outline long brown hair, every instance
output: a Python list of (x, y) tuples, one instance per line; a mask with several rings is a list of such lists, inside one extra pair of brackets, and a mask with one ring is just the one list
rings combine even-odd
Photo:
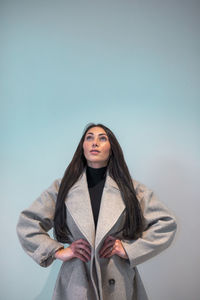
[(126, 208), (126, 216), (123, 231), (123, 237), (128, 240), (140, 237), (144, 228), (144, 218), (140, 207), (129, 171), (125, 161), (122, 149), (115, 136), (109, 128), (102, 124), (98, 124), (90, 123), (85, 129), (74, 155), (63, 176), (58, 193), (54, 218), (54, 234), (57, 240), (64, 243), (68, 243), (70, 242), (69, 238), (70, 230), (67, 225), (65, 201), (68, 193), (71, 188), (79, 178), (87, 164), (83, 151), (83, 143), (88, 130), (94, 127), (100, 127), (104, 129), (108, 137), (111, 147), (111, 154), (107, 166), (110, 176), (117, 184), (120, 190)]

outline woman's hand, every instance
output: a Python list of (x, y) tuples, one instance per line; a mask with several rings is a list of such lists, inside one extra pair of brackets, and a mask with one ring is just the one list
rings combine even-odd
[(83, 239), (79, 239), (79, 240), (74, 241), (70, 246), (64, 249), (61, 249), (55, 252), (55, 258), (59, 259), (63, 261), (67, 261), (72, 259), (73, 258), (78, 258), (84, 262), (88, 262), (91, 258), (91, 248), (88, 242)]
[(124, 248), (120, 240), (115, 238), (111, 236), (108, 236), (105, 240), (103, 245), (99, 253), (100, 257), (103, 258), (108, 258), (116, 254), (117, 255), (125, 259), (128, 259), (127, 253), (126, 253)]

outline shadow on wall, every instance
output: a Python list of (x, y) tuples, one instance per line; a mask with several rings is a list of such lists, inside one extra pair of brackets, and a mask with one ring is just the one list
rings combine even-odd
[(54, 261), (51, 267), (51, 269), (49, 273), (48, 277), (44, 286), (41, 292), (34, 300), (47, 300), (52, 299), (53, 292), (57, 277), (58, 277), (58, 273), (61, 267), (62, 262), (60, 261)]
[[(199, 268), (196, 262), (199, 261), (199, 250), (200, 244), (197, 238), (199, 234), (198, 230), (200, 225), (199, 218), (200, 203), (199, 200), (199, 184), (200, 172), (199, 163), (191, 159), (189, 155), (184, 161), (181, 156), (178, 158), (174, 157), (160, 158), (156, 161), (153, 160), (146, 173), (146, 178), (148, 178), (152, 189), (158, 194), (160, 199), (169, 209), (175, 215), (178, 225), (177, 232), (172, 245), (167, 251), (156, 257), (154, 261), (149, 260), (148, 262), (140, 267), (143, 272), (146, 279), (146, 283), (147, 293), (149, 290), (150, 299), (160, 299), (164, 300), (173, 299), (180, 300), (185, 299), (198, 300), (200, 289), (198, 281), (199, 279)], [(169, 265), (172, 266), (173, 270), (171, 273)], [(152, 266), (155, 270), (152, 274)]]
[[(181, 161), (181, 159), (167, 158), (163, 159), (161, 158), (157, 160), (160, 162), (154, 161), (147, 171), (147, 177), (149, 177), (153, 186), (156, 186), (157, 191), (161, 193), (162, 197), (161, 201), (163, 200), (171, 210), (172, 206), (179, 214), (184, 205), (186, 208), (189, 204), (188, 199), (197, 192), (198, 183), (200, 174), (198, 166), (194, 161)], [(153, 177), (151, 173), (153, 169)], [(192, 204), (190, 201), (190, 205)]]

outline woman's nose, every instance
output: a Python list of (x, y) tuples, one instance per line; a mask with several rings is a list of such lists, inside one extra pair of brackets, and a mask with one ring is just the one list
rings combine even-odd
[(98, 146), (99, 144), (97, 139), (93, 140), (92, 146), (93, 145), (94, 146)]

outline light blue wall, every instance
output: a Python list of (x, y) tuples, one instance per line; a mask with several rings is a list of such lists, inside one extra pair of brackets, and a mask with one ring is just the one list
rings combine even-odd
[(5, 0), (0, 2), (0, 117), (1, 139), (0, 155), (1, 165), (1, 208), (0, 212), (1, 244), (0, 251), (1, 269), (0, 298), (4, 300), (50, 300), (60, 263), (56, 261), (50, 268), (42, 269), (23, 252), (17, 238), (15, 228), (20, 211), (28, 206), (54, 179), (63, 175), (65, 169), (72, 157), (85, 125), (89, 122), (102, 122), (113, 130), (120, 142), (133, 177), (155, 190), (162, 200), (177, 217), (179, 228), (174, 244), (167, 251), (138, 267), (151, 300), (198, 300), (200, 293), (199, 281), (200, 275), (199, 263), (200, 259), (199, 218), (200, 150), (199, 131), (200, 127), (199, 70), (199, 28), (200, 12), (199, 1), (190, 0), (102, 1), (17, 1)]

